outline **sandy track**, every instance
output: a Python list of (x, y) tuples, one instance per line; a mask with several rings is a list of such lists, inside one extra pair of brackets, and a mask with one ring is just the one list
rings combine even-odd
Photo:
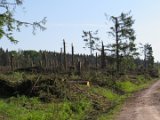
[(147, 89), (134, 95), (132, 98), (127, 101), (126, 102), (122, 110), (118, 116), (116, 120), (160, 120), (160, 80), (159, 80), (150, 87)]

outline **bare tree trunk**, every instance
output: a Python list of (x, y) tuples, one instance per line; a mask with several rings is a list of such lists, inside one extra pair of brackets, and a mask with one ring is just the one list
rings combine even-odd
[(14, 69), (13, 64), (13, 60), (14, 56), (12, 54), (11, 57), (11, 65), (10, 63), (11, 67), (11, 71), (15, 70)]
[(102, 41), (102, 45), (101, 56), (101, 67), (103, 70), (106, 66), (105, 59), (105, 54), (103, 42)]
[(97, 51), (96, 53), (96, 71), (98, 68), (98, 62), (97, 55)]
[(72, 43), (72, 66), (74, 69), (74, 47)]
[(66, 58), (66, 47), (64, 39), (63, 41), (64, 53), (64, 62), (63, 60), (64, 64), (64, 68), (66, 72), (67, 69)]
[(77, 70), (78, 75), (81, 75), (81, 63), (78, 59)]
[(119, 27), (118, 23), (118, 19), (116, 18), (115, 30), (116, 32), (116, 65), (117, 73), (119, 73), (120, 67), (119, 53), (119, 44), (118, 31), (118, 27)]

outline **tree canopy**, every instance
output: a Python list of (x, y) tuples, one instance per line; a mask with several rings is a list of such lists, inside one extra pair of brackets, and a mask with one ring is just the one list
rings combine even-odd
[(83, 48), (86, 48), (87, 46), (90, 50), (90, 55), (93, 55), (93, 51), (96, 49), (97, 49), (98, 44), (99, 40), (99, 38), (95, 36), (98, 34), (98, 30), (94, 31), (96, 32), (90, 31), (83, 31), (82, 39), (83, 38), (84, 38), (85, 44), (86, 47)]
[(43, 26), (46, 22), (46, 18), (43, 18), (41, 21), (37, 22), (32, 22), (32, 23), (24, 21), (19, 20), (14, 17), (14, 13), (17, 6), (19, 6), (23, 5), (23, 0), (0, 0), (0, 38), (1, 40), (3, 36), (4, 37), (8, 38), (11, 42), (16, 43), (19, 41), (17, 40), (13, 37), (13, 32), (16, 31), (20, 31), (22, 26), (29, 27), (27, 26), (32, 26), (33, 28), (33, 34), (35, 34), (36, 27), (37, 28), (39, 28), (41, 30), (45, 30), (45, 27)]
[(111, 35), (114, 38), (115, 42), (115, 43), (111, 45), (113, 51), (115, 51), (116, 62), (117, 66), (117, 72), (119, 72), (120, 64), (120, 60), (121, 62), (120, 58), (123, 56), (133, 56), (136, 52), (136, 47), (134, 42), (136, 38), (135, 36), (135, 32), (132, 26), (133, 26), (134, 22), (133, 18), (131, 17), (130, 12), (128, 13), (121, 13), (121, 15), (116, 17), (115, 16), (111, 16), (110, 18), (113, 23), (113, 26), (111, 27), (110, 28), (111, 31), (108, 32), (110, 36)]

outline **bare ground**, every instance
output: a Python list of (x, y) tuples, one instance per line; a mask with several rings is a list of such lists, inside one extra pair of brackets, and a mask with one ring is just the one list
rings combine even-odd
[(159, 80), (148, 88), (143, 91), (139, 92), (136, 94), (131, 98), (127, 101), (126, 102), (119, 115), (118, 115), (116, 120), (160, 120), (160, 80)]

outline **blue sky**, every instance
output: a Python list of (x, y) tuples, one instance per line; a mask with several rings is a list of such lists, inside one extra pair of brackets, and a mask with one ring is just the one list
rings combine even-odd
[(75, 53), (89, 53), (89, 50), (83, 48), (85, 43), (83, 42), (82, 35), (82, 30), (99, 30), (99, 36), (101, 40), (105, 41), (106, 44), (112, 42), (113, 42), (106, 33), (108, 29), (109, 24), (106, 20), (104, 13), (115, 16), (120, 15), (121, 12), (127, 12), (131, 10), (134, 20), (135, 18), (134, 30), (135, 28), (137, 38), (136, 43), (151, 43), (153, 48), (155, 59), (160, 61), (160, 57), (159, 53), (160, 49), (159, 41), (160, 37), (159, 31), (160, 25), (160, 13), (159, 15), (160, 9), (160, 0), (48, 0), (44, 1), (34, 0), (25, 0), (23, 6), (17, 8), (15, 13), (15, 17), (21, 20), (26, 21), (40, 21), (43, 17), (47, 17), (47, 25), (46, 23), (47, 30), (43, 32), (37, 30), (35, 37), (32, 33), (32, 28), (22, 28), (22, 31), (18, 33), (17, 31), (15, 34), (15, 38), (19, 40), (19, 43), (15, 45), (4, 38), (0, 41), (1, 45), (4, 49), (14, 50), (23, 49), (27, 50), (30, 49), (34, 50), (38, 50), (43, 49), (41, 50), (59, 51), (62, 46), (62, 40), (65, 39), (67, 44), (67, 52), (71, 52), (71, 43), (73, 43), (75, 47)]

